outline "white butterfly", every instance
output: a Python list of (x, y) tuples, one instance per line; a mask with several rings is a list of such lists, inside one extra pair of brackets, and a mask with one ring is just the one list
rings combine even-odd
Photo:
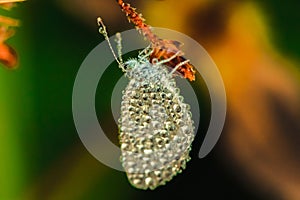
[(104, 35), (120, 68), (125, 72), (125, 76), (129, 78), (129, 83), (123, 93), (121, 108), (121, 115), (119, 119), (119, 138), (122, 152), (121, 161), (130, 182), (133, 186), (142, 189), (154, 189), (158, 186), (163, 185), (170, 180), (178, 173), (185, 169), (186, 162), (190, 160), (189, 154), (194, 136), (194, 127), (189, 105), (185, 103), (183, 98), (180, 94), (180, 90), (176, 87), (176, 83), (173, 77), (176, 67), (170, 72), (164, 64), (177, 56), (175, 53), (173, 57), (167, 59), (150, 63), (149, 58), (152, 48), (148, 47), (139, 54), (138, 58), (129, 60), (123, 63), (121, 55), (121, 35), (117, 34), (118, 49), (119, 57), (115, 55), (108, 38), (106, 29), (101, 19), (98, 17), (98, 23), (100, 27), (99, 32)]

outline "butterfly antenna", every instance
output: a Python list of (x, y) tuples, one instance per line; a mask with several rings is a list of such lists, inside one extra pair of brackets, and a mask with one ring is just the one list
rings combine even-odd
[(118, 60), (119, 58), (120, 63), (123, 63), (122, 54), (122, 38), (120, 33), (118, 33), (120, 32), (116, 33), (116, 37), (115, 41), (117, 44)]
[(105, 39), (108, 43), (110, 49), (114, 57), (120, 68), (124, 71), (125, 71), (124, 64), (121, 55), (122, 55), (121, 50), (121, 38), (120, 34), (117, 34), (117, 45), (118, 53), (119, 57), (117, 57), (113, 49), (108, 36), (108, 33), (102, 19), (99, 17), (98, 16), (97, 21), (99, 28), (99, 33), (103, 35)]

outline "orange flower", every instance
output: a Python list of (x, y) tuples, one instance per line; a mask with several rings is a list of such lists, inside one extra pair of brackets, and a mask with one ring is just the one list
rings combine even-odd
[[(13, 36), (15, 32), (11, 27), (15, 27), (19, 25), (19, 21), (8, 17), (0, 16), (0, 62), (8, 68), (15, 68), (17, 64), (17, 54), (15, 50), (10, 46), (6, 43), (6, 40)], [(15, 6), (15, 2), (20, 2), (25, 0), (3, 0), (1, 1), (0, 2), (0, 7), (4, 9), (8, 10)]]

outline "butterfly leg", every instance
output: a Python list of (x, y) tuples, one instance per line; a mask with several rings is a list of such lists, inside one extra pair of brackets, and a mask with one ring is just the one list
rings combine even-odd
[(168, 74), (171, 75), (175, 72), (176, 72), (177, 69), (182, 66), (190, 62), (190, 60), (186, 60), (176, 65), (174, 69)]
[(143, 58), (141, 57), (145, 55), (143, 54), (147, 54), (148, 51), (151, 47), (151, 45), (148, 45), (146, 48), (139, 52), (138, 57), (141, 58)]
[(180, 56), (178, 55), (182, 53), (179, 51), (178, 50), (175, 54), (168, 58), (163, 60), (161, 60), (155, 63), (159, 65), (160, 64), (168, 63), (169, 62), (178, 56)]
[(153, 52), (154, 51), (151, 47), (151, 45), (148, 46), (143, 50), (140, 52), (138, 56), (139, 60), (143, 61), (150, 56)]

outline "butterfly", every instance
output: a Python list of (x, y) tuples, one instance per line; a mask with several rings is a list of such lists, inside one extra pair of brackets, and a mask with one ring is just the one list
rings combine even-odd
[[(180, 90), (176, 85), (174, 75), (177, 71), (184, 77), (190, 80), (195, 80), (195, 71), (189, 61), (182, 56), (183, 54), (179, 49), (179, 43), (171, 40), (164, 40), (152, 33), (149, 26), (144, 23), (140, 14), (136, 13), (133, 8), (119, 0), (118, 2), (129, 18), (150, 41), (150, 45), (140, 52), (137, 58), (133, 58), (123, 62), (122, 56), (121, 34), (116, 34), (117, 42), (118, 58), (115, 53), (109, 40), (106, 28), (101, 18), (96, 19), (100, 27), (99, 31), (105, 38), (115, 58), (125, 75), (130, 80), (123, 93), (120, 117), (118, 121), (119, 125), (119, 138), (121, 150), (121, 162), (130, 183), (135, 187), (141, 189), (153, 189), (165, 184), (186, 167), (186, 163), (190, 160), (189, 154), (194, 136), (194, 124), (189, 105), (184, 102), (184, 98), (180, 94)], [(168, 71), (171, 66), (172, 70)]]
[[(13, 27), (19, 26), (19, 22), (18, 20), (3, 16), (0, 16), (0, 62), (6, 67), (11, 69), (16, 67), (18, 58), (17, 59), (17, 54), (16, 52), (6, 41), (13, 36), (15, 32), (12, 28)], [(13, 7), (14, 7), (16, 2), (20, 2), (25, 0), (2, 0), (4, 1), (0, 1), (0, 7), (3, 9), (9, 10)]]

